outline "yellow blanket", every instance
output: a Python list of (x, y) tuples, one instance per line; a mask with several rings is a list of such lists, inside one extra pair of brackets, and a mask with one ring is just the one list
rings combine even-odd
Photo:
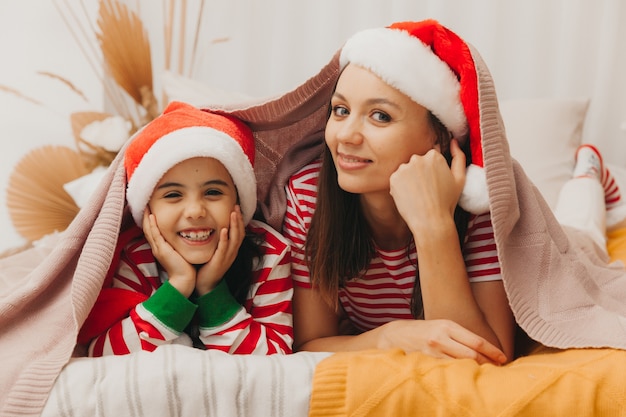
[(516, 360), (504, 366), (479, 365), (472, 360), (436, 359), (420, 353), (407, 354), (399, 350), (336, 353), (318, 364), (314, 377), (309, 416), (387, 416), (391, 417), (406, 416), (474, 416), (479, 417), (504, 416), (626, 416), (626, 351), (610, 349), (583, 349), (557, 350), (540, 347), (530, 355)]
[(607, 250), (611, 261), (622, 261), (626, 266), (626, 228), (620, 228), (615, 230), (607, 232)]

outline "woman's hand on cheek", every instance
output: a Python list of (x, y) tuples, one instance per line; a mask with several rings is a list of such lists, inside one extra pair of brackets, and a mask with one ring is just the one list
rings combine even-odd
[(224, 275), (232, 265), (237, 256), (240, 247), (245, 236), (245, 228), (241, 211), (240, 206), (236, 206), (234, 211), (230, 214), (230, 224), (228, 229), (224, 228), (220, 231), (218, 244), (215, 252), (210, 260), (200, 268), (196, 285), (197, 292), (201, 296), (211, 291), (220, 282)]
[(400, 213), (410, 227), (423, 219), (433, 220), (441, 216), (452, 216), (464, 184), (465, 178), (465, 161), (464, 154), (454, 140), (451, 145), (453, 160), (450, 168), (440, 151), (432, 149), (422, 156), (414, 154), (407, 163), (400, 165), (390, 178), (390, 192)]
[(142, 227), (147, 240), (150, 245), (153, 255), (168, 274), (170, 284), (176, 288), (180, 293), (186, 297), (190, 296), (195, 286), (196, 278), (196, 273), (195, 268), (184, 259), (163, 237), (157, 224), (155, 216), (147, 208), (144, 212)]

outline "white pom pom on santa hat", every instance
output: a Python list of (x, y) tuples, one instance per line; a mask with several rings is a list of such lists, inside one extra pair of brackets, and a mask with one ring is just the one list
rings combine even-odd
[(466, 182), (458, 204), (469, 213), (481, 214), (489, 211), (489, 200), (483, 161), (476, 68), (468, 45), (457, 35), (434, 20), (426, 20), (418, 22), (400, 22), (385, 28), (368, 29), (357, 33), (347, 40), (340, 53), (340, 65), (342, 69), (351, 62), (371, 71), (384, 81), (413, 99), (417, 103), (429, 109), (450, 131), (462, 147), (469, 140), (471, 163), (467, 170)]

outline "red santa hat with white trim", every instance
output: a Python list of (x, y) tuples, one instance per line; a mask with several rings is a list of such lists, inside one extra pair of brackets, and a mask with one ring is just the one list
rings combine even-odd
[(434, 20), (425, 20), (418, 22), (399, 22), (383, 28), (368, 29), (357, 33), (347, 40), (340, 53), (340, 69), (351, 63), (370, 70), (391, 86), (406, 94), (414, 101), (430, 110), (463, 146), (469, 140), (471, 164), (467, 168), (466, 182), (458, 204), (470, 213), (479, 214), (489, 211), (489, 201), (483, 162), (476, 69), (468, 46), (460, 37)]
[(132, 215), (137, 225), (141, 226), (144, 210), (158, 182), (168, 170), (184, 160), (196, 157), (210, 157), (219, 160), (229, 172), (237, 189), (244, 222), (247, 226), (257, 208), (256, 179), (253, 168), (255, 155), (254, 138), (251, 129), (238, 119), (228, 115), (209, 112), (181, 102), (171, 102), (161, 115), (145, 126), (132, 137), (125, 151), (124, 162), (127, 178), (127, 188), (126, 199)]

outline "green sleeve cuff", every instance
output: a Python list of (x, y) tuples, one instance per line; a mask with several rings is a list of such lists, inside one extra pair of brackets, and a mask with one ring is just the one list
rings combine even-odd
[(226, 322), (236, 315), (236, 314), (242, 306), (237, 302), (230, 292), (225, 281), (223, 279), (212, 291), (202, 296), (197, 299), (199, 322), (199, 326), (203, 328), (209, 328), (218, 326)]
[(186, 298), (166, 280), (147, 301), (143, 302), (144, 308), (154, 315), (158, 320), (166, 326), (175, 331), (181, 333), (190, 322), (197, 308), (198, 307)]

